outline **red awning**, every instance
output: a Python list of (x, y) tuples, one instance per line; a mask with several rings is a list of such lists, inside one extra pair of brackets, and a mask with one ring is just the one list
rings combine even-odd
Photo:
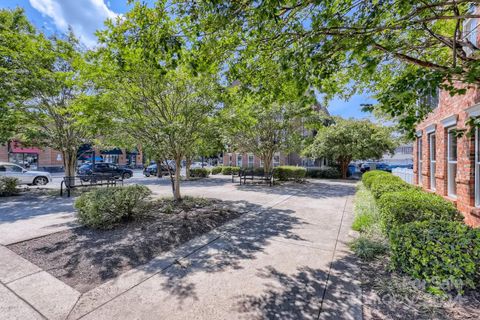
[(33, 153), (37, 154), (41, 152), (41, 149), (34, 147), (30, 147), (26, 148), (22, 147), (20, 143), (15, 141), (11, 142), (10, 143), (10, 152), (15, 153)]

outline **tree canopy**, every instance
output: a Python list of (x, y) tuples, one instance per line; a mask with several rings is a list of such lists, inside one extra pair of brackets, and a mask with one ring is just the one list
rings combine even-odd
[(396, 142), (392, 137), (392, 129), (374, 124), (368, 120), (360, 120), (335, 118), (335, 123), (329, 126), (322, 127), (318, 131), (314, 141), (305, 151), (305, 155), (316, 157), (324, 157), (335, 160), (341, 168), (343, 178), (347, 178), (347, 172), (348, 166), (351, 161), (359, 160), (380, 159), (384, 154), (388, 152), (392, 153), (396, 146)]

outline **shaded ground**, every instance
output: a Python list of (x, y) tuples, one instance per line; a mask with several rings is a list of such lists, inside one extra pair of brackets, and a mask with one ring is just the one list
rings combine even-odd
[(395, 272), (389, 272), (388, 257), (382, 257), (372, 262), (364, 262), (360, 264), (363, 296), (364, 312), (364, 319), (416, 319), (421, 320), (434, 319), (443, 320), (480, 319), (480, 292), (471, 291), (466, 292), (464, 296), (458, 296), (450, 295), (446, 297), (435, 296), (426, 292), (421, 282), (414, 280), (407, 276), (401, 275)]
[(213, 229), (236, 217), (256, 207), (243, 201), (231, 202), (216, 200), (208, 200), (189, 208), (185, 211), (173, 210), (164, 203), (156, 205), (145, 219), (124, 223), (110, 230), (98, 230), (81, 227), (10, 245), (9, 249), (15, 252), (81, 292), (85, 292), (113, 278), (126, 271), (146, 263), (163, 252), (168, 251), (176, 246)]

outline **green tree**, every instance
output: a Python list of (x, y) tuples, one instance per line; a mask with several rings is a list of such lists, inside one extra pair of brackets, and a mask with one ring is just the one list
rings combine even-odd
[(216, 63), (206, 64), (210, 58), (196, 46), (195, 41), (187, 41), (189, 36), (184, 29), (184, 22), (173, 17), (164, 2), (157, 2), (153, 9), (144, 4), (135, 3), (133, 9), (120, 19), (107, 22), (107, 29), (98, 35), (103, 46), (93, 55), (90, 74), (97, 84), (97, 89), (112, 100), (111, 116), (116, 122), (115, 127), (124, 129), (124, 134), (146, 147), (154, 158), (165, 161), (174, 159), (177, 171), (170, 173), (173, 195), (176, 200), (181, 200), (180, 185), (181, 160), (194, 153), (196, 143), (202, 136), (216, 110), (217, 104), (216, 97), (218, 68)]
[(351, 161), (359, 160), (380, 159), (384, 154), (388, 152), (392, 153), (396, 146), (396, 141), (392, 137), (392, 132), (391, 128), (376, 125), (367, 120), (359, 120), (335, 118), (335, 123), (329, 126), (320, 127), (313, 143), (304, 150), (305, 155), (316, 157), (324, 157), (334, 159), (340, 167), (343, 179), (347, 177), (348, 166)]
[(0, 22), (4, 28), (0, 28), (0, 35), (4, 41), (0, 41), (0, 49), (2, 53), (0, 72), (3, 77), (0, 88), (2, 116), (2, 122), (11, 120), (14, 125), (16, 119), (21, 119), (21, 126), (2, 128), (2, 132), (6, 133), (3, 138), (17, 137), (25, 144), (50, 147), (61, 152), (66, 176), (75, 175), (78, 148), (94, 136), (98, 122), (102, 119), (100, 107), (95, 103), (96, 97), (90, 84), (79, 75), (84, 63), (84, 56), (76, 38), (71, 32), (62, 39), (57, 37), (49, 38), (36, 31), (26, 18), (22, 10), (17, 9), (12, 11), (4, 10), (0, 11)]
[[(265, 52), (285, 65), (294, 65), (301, 75), (298, 80), (314, 87), (328, 99), (335, 95), (347, 98), (355, 92), (369, 90), (380, 103), (368, 109), (376, 108), (398, 120), (403, 128), (409, 130), (431, 110), (431, 105), (422, 102), (423, 97), (435, 94), (439, 87), (453, 94), (463, 94), (467, 86), (480, 84), (480, 49), (472, 39), (478, 32), (464, 23), (469, 19), (480, 19), (479, 15), (472, 10), (473, 6), (480, 4), (479, 0), (369, 1), (343, 0), (313, 1), (179, 1), (182, 5), (180, 12), (195, 17), (200, 31), (209, 34), (216, 33), (218, 37), (231, 40), (224, 42), (229, 49), (236, 51), (235, 60), (250, 59), (252, 52)], [(232, 40), (237, 36), (241, 41)]]

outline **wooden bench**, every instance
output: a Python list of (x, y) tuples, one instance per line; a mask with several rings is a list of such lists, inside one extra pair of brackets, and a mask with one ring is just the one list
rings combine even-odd
[[(273, 172), (271, 171), (266, 173), (262, 170), (251, 168), (247, 168), (249, 169), (241, 169), (238, 174), (240, 186), (242, 183), (245, 185), (247, 180), (255, 181), (263, 181), (267, 182), (270, 186), (272, 186), (274, 182)], [(232, 176), (232, 182), (234, 182), (233, 175)]]
[(71, 190), (78, 188), (87, 187), (104, 186), (108, 187), (115, 186), (120, 183), (123, 187), (123, 178), (113, 175), (109, 175), (101, 174), (103, 175), (95, 174), (86, 175), (68, 176), (64, 177), (61, 183), (60, 196), (63, 196), (63, 188), (67, 192), (67, 196), (70, 197), (71, 193)]

